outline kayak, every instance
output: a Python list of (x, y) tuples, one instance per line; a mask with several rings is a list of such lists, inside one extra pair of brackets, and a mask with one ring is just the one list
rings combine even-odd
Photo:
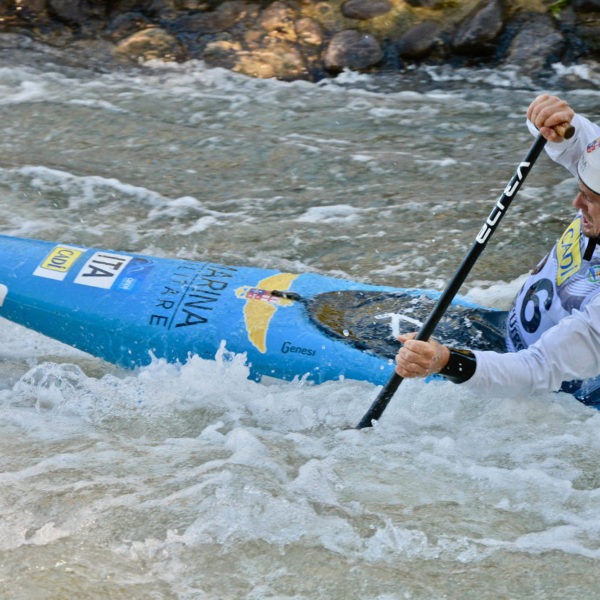
[[(149, 364), (155, 357), (182, 363), (194, 355), (213, 360), (222, 347), (236, 354), (245, 354), (252, 378), (268, 376), (289, 380), (299, 377), (317, 383), (342, 377), (384, 384), (393, 372), (393, 359), (399, 345), (395, 337), (402, 332), (418, 330), (440, 295), (434, 290), (404, 289), (371, 285), (310, 273), (287, 273), (268, 269), (147, 256), (125, 252), (84, 247), (80, 245), (0, 236), (0, 316), (108, 361), (129, 368)], [(479, 306), (458, 295), (436, 330), (435, 336), (445, 343), (503, 351), (506, 312)]]

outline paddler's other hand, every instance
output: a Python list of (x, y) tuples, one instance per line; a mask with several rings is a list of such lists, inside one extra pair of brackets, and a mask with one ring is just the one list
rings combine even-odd
[(557, 134), (552, 127), (565, 123), (570, 123), (575, 113), (568, 104), (567, 102), (549, 94), (544, 94), (537, 97), (530, 105), (527, 112), (527, 117), (537, 128), (544, 138), (551, 142), (562, 142), (564, 138)]
[(404, 378), (421, 377), (425, 377), (434, 373), (437, 373), (447, 365), (450, 355), (450, 353), (447, 347), (430, 338), (427, 342), (414, 339), (418, 333), (410, 333), (401, 335), (397, 339), (403, 343), (396, 357), (396, 365), (395, 370), (398, 375)]

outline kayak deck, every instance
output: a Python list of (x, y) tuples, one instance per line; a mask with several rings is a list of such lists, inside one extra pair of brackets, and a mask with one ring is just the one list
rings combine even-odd
[[(352, 290), (317, 294), (307, 302), (307, 309), (311, 318), (328, 335), (350, 344), (363, 351), (369, 351), (386, 358), (393, 358), (401, 344), (396, 339), (398, 335), (419, 330), (438, 300), (425, 294), (414, 295), (416, 293)], [(505, 351), (504, 330), (507, 312), (498, 310), (453, 304), (448, 309), (436, 328), (435, 337), (442, 343), (455, 347), (467, 347), (482, 350)]]

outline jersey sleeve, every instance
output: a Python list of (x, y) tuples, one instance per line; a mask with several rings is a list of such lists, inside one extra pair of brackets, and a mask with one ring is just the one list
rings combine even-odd
[(484, 393), (488, 395), (512, 395), (523, 394), (532, 395), (559, 390), (563, 381), (586, 379), (600, 374), (600, 295), (596, 295), (581, 312), (576, 310), (542, 335), (539, 340), (526, 349), (513, 353), (502, 354), (489, 351), (474, 351), (477, 363), (475, 372), (471, 378), (462, 385), (476, 393)]
[[(568, 169), (572, 175), (577, 176), (576, 167), (579, 158), (589, 143), (600, 136), (600, 127), (581, 115), (575, 114), (571, 122), (575, 129), (575, 133), (571, 139), (560, 142), (547, 142), (545, 146), (545, 150), (549, 157), (554, 161)], [(527, 119), (527, 125), (532, 135), (537, 136), (539, 132), (535, 126)]]

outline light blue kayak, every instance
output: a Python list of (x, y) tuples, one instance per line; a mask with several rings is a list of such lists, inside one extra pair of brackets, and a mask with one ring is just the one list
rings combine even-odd
[[(289, 380), (303, 376), (317, 383), (342, 377), (384, 384), (392, 373), (398, 332), (417, 330), (438, 294), (432, 291), (375, 286), (309, 273), (296, 274), (264, 269), (152, 257), (111, 250), (91, 249), (77, 245), (0, 236), (0, 316), (111, 362), (130, 368), (150, 363), (153, 357), (184, 363), (192, 354), (212, 360), (223, 343), (230, 352), (246, 354), (253, 378), (265, 375)], [(504, 312), (479, 307), (458, 296), (435, 334), (448, 343), (459, 330), (465, 344), (465, 335), (478, 341), (478, 347), (502, 348)]]

